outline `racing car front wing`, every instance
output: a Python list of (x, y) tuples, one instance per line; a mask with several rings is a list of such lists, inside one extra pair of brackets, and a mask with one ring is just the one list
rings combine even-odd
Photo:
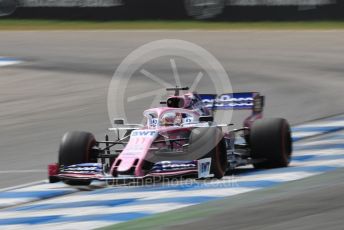
[(204, 159), (186, 162), (184, 161), (167, 161), (155, 163), (151, 171), (146, 174), (145, 176), (139, 177), (132, 175), (117, 175), (115, 176), (105, 172), (101, 163), (91, 163), (79, 164), (68, 166), (61, 166), (56, 163), (48, 165), (49, 181), (52, 183), (62, 181), (76, 181), (83, 182), (102, 181), (108, 184), (123, 184), (133, 182), (141, 183), (158, 181), (163, 179), (181, 177), (208, 178), (213, 176), (210, 171), (211, 162), (211, 158), (204, 158)]

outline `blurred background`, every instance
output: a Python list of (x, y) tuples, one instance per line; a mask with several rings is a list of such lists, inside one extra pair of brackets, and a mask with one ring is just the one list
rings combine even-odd
[(38, 18), (61, 19), (92, 19), (99, 20), (128, 19), (186, 19), (190, 18), (199, 19), (224, 20), (246, 21), (251, 20), (295, 20), (310, 19), (308, 20), (340, 19), (344, 18), (344, 5), (343, 1), (337, 0), (86, 0), (82, 1), (66, 0), (0, 0), (0, 7), (1, 11), (0, 15), (12, 18)]
[[(103, 140), (111, 121), (108, 115), (108, 90), (114, 73), (123, 60), (133, 51), (150, 42), (162, 39), (180, 39), (196, 44), (210, 52), (221, 64), (228, 74), (234, 91), (257, 91), (266, 96), (264, 117), (285, 117), (293, 126), (343, 113), (344, 97), (344, 0), (36, 0), (0, 0), (0, 189), (45, 180), (47, 176), (47, 164), (57, 161), (59, 145), (62, 136), (66, 131), (79, 130), (92, 132), (98, 140)], [(324, 178), (326, 183), (320, 181), (321, 186), (306, 186), (302, 181), (294, 188), (294, 195), (288, 195), (292, 186), (288, 184), (270, 201), (259, 194), (260, 203), (253, 203), (244, 197), (250, 204), (239, 209), (231, 203), (226, 207), (234, 207), (233, 212), (219, 216), (223, 221), (213, 218), (185, 229), (197, 228), (228, 229), (229, 224), (222, 224), (229, 220), (231, 228), (248, 229), (342, 229), (344, 180), (342, 171), (333, 179)], [(126, 88), (127, 93), (124, 97), (130, 98), (131, 94), (144, 94), (164, 85), (160, 82), (175, 84), (174, 74), (170, 59), (174, 59), (183, 85), (191, 85), (200, 71), (206, 72), (202, 67), (180, 57), (167, 56), (144, 63), (141, 67), (161, 80), (155, 82), (140, 72), (135, 72)], [(334, 146), (321, 146), (313, 151), (315, 162), (309, 161), (322, 170), (328, 170), (327, 160), (343, 162), (343, 132), (329, 140)], [(151, 107), (154, 96), (127, 103), (127, 119), (134, 123), (141, 122), (143, 110)], [(214, 74), (204, 75), (196, 89), (201, 93), (213, 93), (209, 80)], [(289, 169), (297, 179), (300, 172), (304, 175), (314, 175), (312, 170), (297, 165)], [(248, 111), (235, 114), (232, 120), (239, 128)], [(317, 155), (325, 152), (338, 155), (318, 159)], [(3, 200), (17, 198), (20, 194), (2, 196)], [(104, 211), (102, 207), (91, 210), (97, 215)], [(310, 157), (299, 155), (296, 159), (307, 161)], [(282, 173), (280, 177), (283, 181), (291, 179)], [(294, 225), (296, 217), (305, 217), (299, 219), (298, 226)], [(277, 198), (283, 196), (281, 204)], [(319, 218), (320, 212), (327, 214)], [(115, 102), (124, 103), (115, 98)], [(313, 188), (322, 188), (318, 192)]]

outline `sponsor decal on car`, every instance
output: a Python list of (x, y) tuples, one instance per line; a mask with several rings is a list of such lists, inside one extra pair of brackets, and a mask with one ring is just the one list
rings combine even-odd
[(63, 167), (61, 170), (62, 173), (83, 173), (87, 174), (92, 173), (99, 173), (103, 172), (103, 169), (102, 164), (98, 163), (85, 163), (83, 164), (77, 164)]
[(198, 167), (198, 178), (207, 178), (215, 176), (211, 174), (210, 175), (211, 163), (211, 158), (205, 158), (197, 161)]
[(215, 110), (237, 109), (251, 109), (254, 105), (253, 101), (254, 103), (253, 93), (242, 93), (224, 94), (220, 95), (208, 94), (202, 94), (200, 95), (202, 100), (206, 107)]
[(131, 137), (156, 137), (158, 134), (158, 132), (154, 130), (136, 130), (131, 133)]
[(152, 169), (152, 172), (165, 172), (172, 171), (185, 170), (189, 170), (196, 169), (197, 167), (196, 161), (162, 161), (155, 163), (155, 164)]

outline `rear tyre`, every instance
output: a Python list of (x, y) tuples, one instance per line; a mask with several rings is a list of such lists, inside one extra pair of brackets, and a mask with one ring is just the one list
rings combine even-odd
[(211, 164), (210, 173), (213, 174), (215, 178), (220, 179), (225, 175), (227, 168), (228, 163), (227, 160), (226, 146), (221, 129), (216, 127), (208, 127), (206, 128), (196, 128), (191, 131), (189, 143), (189, 149), (192, 154), (197, 154), (194, 159), (211, 158)]
[[(92, 148), (95, 146), (96, 142), (95, 138), (93, 134), (86, 132), (75, 131), (71, 132), (67, 132), (63, 137), (60, 145), (59, 152), (59, 156), (58, 161), (60, 166), (67, 166), (71, 165), (91, 162), (95, 162), (95, 158), (92, 153)], [(66, 180), (65, 183), (72, 185), (89, 185), (91, 181), (70, 181)]]
[(292, 153), (292, 143), (290, 127), (288, 123), (285, 119), (279, 118), (272, 118), (270, 119), (262, 119), (257, 121), (253, 123), (250, 133), (250, 143), (252, 158), (257, 162), (253, 164), (255, 168), (271, 168), (286, 167), (289, 165)]

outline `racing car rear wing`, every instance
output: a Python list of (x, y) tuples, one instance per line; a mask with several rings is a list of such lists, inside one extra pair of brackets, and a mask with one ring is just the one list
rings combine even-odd
[(209, 109), (213, 111), (220, 110), (252, 110), (253, 113), (261, 113), (263, 110), (265, 97), (256, 92), (240, 92), (238, 93), (233, 93), (217, 95), (215, 94), (198, 94), (205, 106)]
[(245, 119), (243, 123), (244, 127), (252, 127), (253, 122), (263, 117), (263, 109), (264, 105), (265, 97), (261, 95), (257, 92), (241, 92), (237, 93), (233, 93), (217, 95), (215, 94), (198, 94), (204, 104), (207, 108), (214, 112), (218, 110), (251, 110), (252, 114)]

